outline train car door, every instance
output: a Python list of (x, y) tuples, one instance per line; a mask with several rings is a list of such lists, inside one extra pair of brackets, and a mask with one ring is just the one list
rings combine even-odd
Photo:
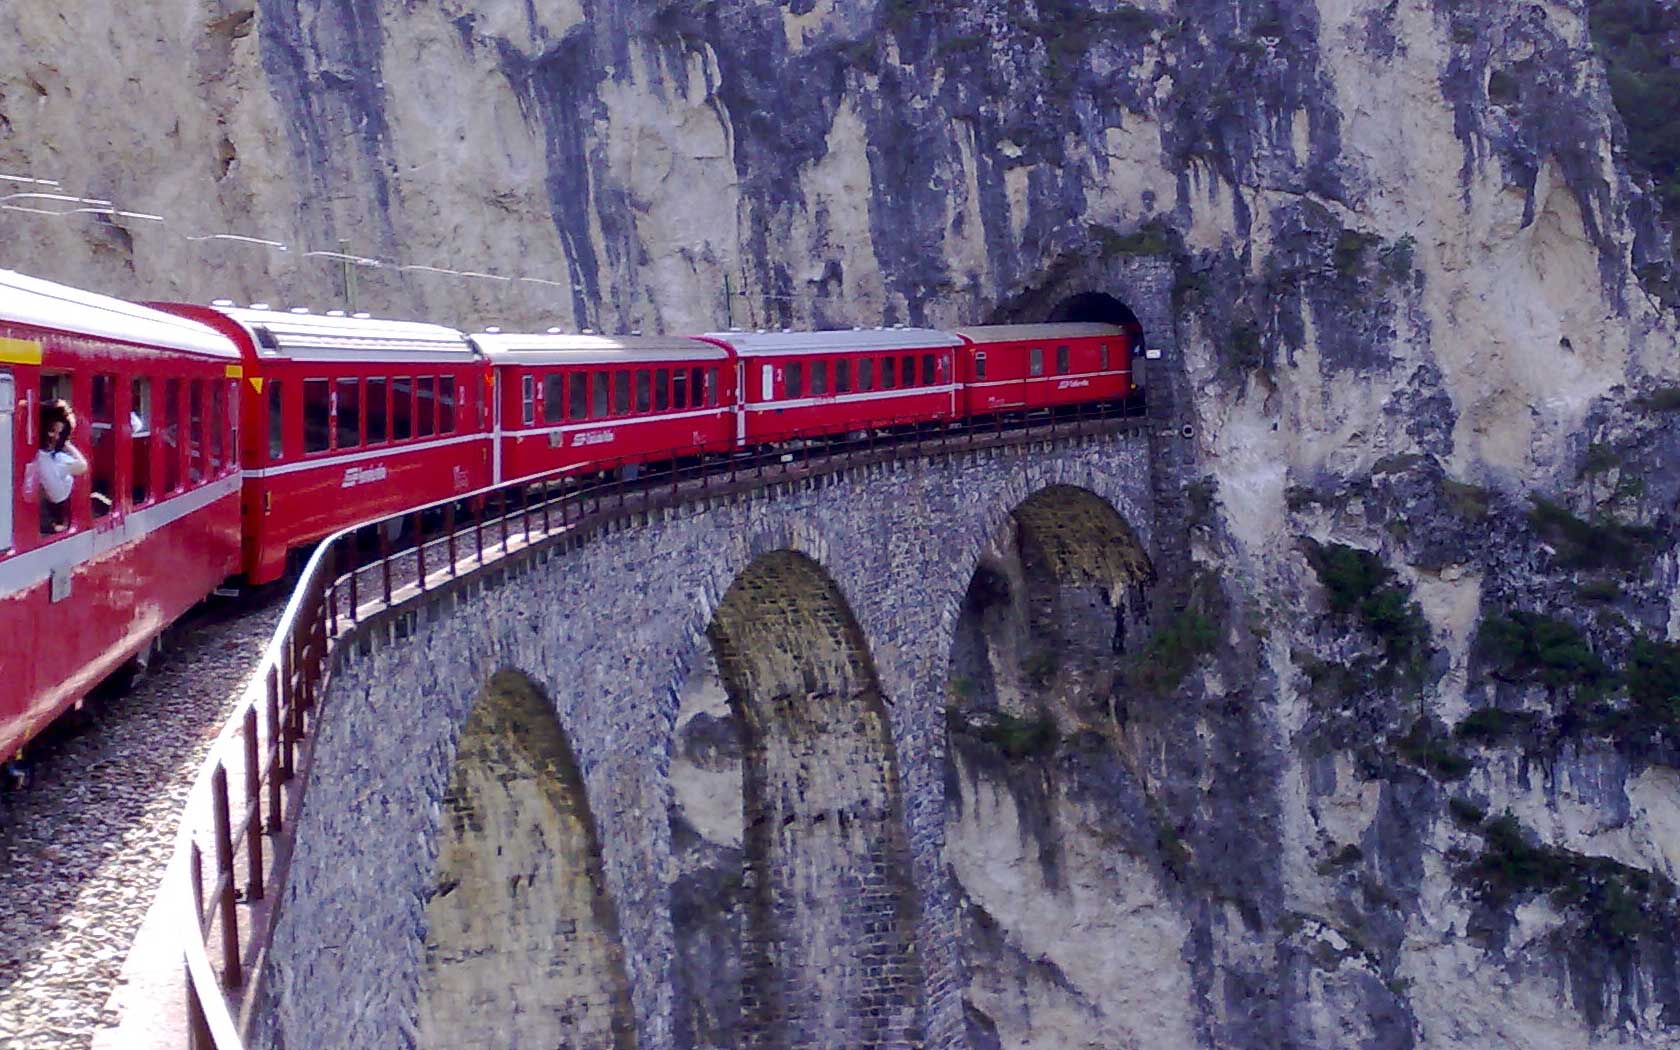
[(0, 552), (13, 548), (13, 512), (15, 488), (14, 484), (15, 386), (11, 371), (0, 370)]

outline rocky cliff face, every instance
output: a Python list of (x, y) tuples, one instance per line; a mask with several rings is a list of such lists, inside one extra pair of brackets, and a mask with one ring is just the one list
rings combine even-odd
[[(71, 9), (13, 3), (0, 14), (0, 173), (58, 181), (4, 190), (82, 195), (162, 218), (0, 211), (5, 265), (119, 294), (343, 305), (351, 282), (358, 307), (448, 320), (667, 330), (1027, 318), (1090, 288), (1091, 259), (1159, 254), (1175, 266), (1173, 356), (1151, 380), (1178, 393), (1191, 428), (1182, 487), (1193, 563), (1114, 652), (1034, 665), (1030, 552), (998, 552), (1005, 601), (978, 593), (971, 647), (953, 654), (953, 702), (951, 865), (969, 909), (969, 1020), (976, 1045), (1067, 1045), (1063, 1033), (1091, 1031), (1098, 1046), (1680, 1046), (1680, 702), (1680, 564), (1674, 553), (1680, 383), (1671, 244), (1628, 148), (1583, 2), (1059, 0), (520, 3), (504, 0), (177, 0), (126, 6), (90, 1)], [(17, 196), (10, 204), (66, 212), (76, 203)]]

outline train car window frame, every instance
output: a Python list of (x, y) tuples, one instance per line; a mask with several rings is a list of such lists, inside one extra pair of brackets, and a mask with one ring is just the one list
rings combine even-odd
[(825, 396), (829, 393), (828, 376), (828, 362), (824, 360), (816, 360), (811, 363), (810, 386), (810, 392), (813, 397), (820, 397)]
[(543, 377), (543, 422), (548, 425), (563, 422), (566, 404), (565, 399), (565, 374), (558, 372), (548, 372)]
[(690, 370), (690, 396), (692, 405), (697, 408), (708, 406), (706, 395), (707, 390), (703, 369), (697, 367)]
[(589, 413), (589, 373), (585, 371), (571, 372), (568, 385), (569, 395), (567, 418), (571, 421), (587, 420)]
[(212, 381), (209, 385), (208, 410), (209, 418), (209, 477), (220, 477), (226, 472), (228, 461), (226, 436), (227, 414), (226, 387), (223, 383)]
[(1061, 375), (1069, 374), (1071, 370), (1071, 348), (1067, 345), (1057, 345), (1056, 350), (1056, 374)]
[(611, 388), (611, 373), (604, 370), (594, 371), (593, 395), (591, 403), (590, 418), (595, 420), (608, 418), (610, 410)]
[(923, 354), (921, 359), (922, 365), (921, 372), (922, 386), (931, 386), (938, 384), (938, 355), (932, 354)]
[(1029, 376), (1034, 378), (1044, 376), (1044, 352), (1042, 347), (1034, 347), (1029, 350)]
[(536, 418), (536, 379), (534, 374), (528, 372), (521, 375), (521, 426), (528, 427), (534, 425)]
[(279, 379), (271, 378), (265, 381), (265, 391), (268, 419), (268, 462), (278, 462), (284, 457), (284, 398), (285, 382)]
[(882, 357), (882, 390), (893, 390), (898, 388), (897, 375), (897, 358), (893, 356)]
[(367, 378), (364, 388), (363, 414), (364, 418), (364, 443), (369, 446), (383, 444), (389, 440), (390, 428), (390, 398), (388, 378), (383, 376)]
[(707, 369), (705, 373), (705, 386), (707, 407), (717, 407), (720, 402), (720, 393), (721, 389), (719, 368), (713, 367)]
[(875, 367), (875, 359), (871, 357), (864, 357), (858, 360), (858, 391), (863, 392), (870, 392), (874, 390)]
[(15, 379), (11, 370), (0, 368), (0, 551), (12, 550), (16, 544), (16, 526), (13, 495), (16, 454), (13, 443), (16, 439), (15, 416), (18, 410)]
[(623, 416), (629, 414), (630, 404), (630, 370), (621, 369), (614, 372), (612, 414), (616, 416)]
[(1105, 372), (1110, 370), (1110, 355), (1109, 346), (1106, 342), (1099, 345), (1100, 355), (1100, 370)]
[(987, 354), (984, 352), (979, 352), (974, 355), (975, 377), (977, 381), (984, 381), (987, 377)]
[(670, 369), (662, 368), (654, 371), (654, 411), (663, 412), (669, 410), (670, 400)]
[(100, 518), (110, 515), (115, 505), (118, 458), (118, 446), (116, 422), (117, 376), (113, 373), (96, 373), (90, 378), (89, 431), (86, 456), (89, 463), (89, 486), (93, 517)]
[(456, 396), (457, 390), (455, 376), (442, 376), (438, 378), (437, 397), (438, 433), (442, 435), (456, 433), (458, 420)]
[(332, 390), (331, 381), (325, 378), (306, 378), (302, 384), (303, 450), (305, 455), (313, 455), (330, 451), (332, 431)]
[(207, 455), (205, 426), (206, 412), (204, 393), (204, 380), (195, 378), (188, 385), (188, 460), (187, 479), (188, 487), (195, 487), (204, 483), (207, 477), (205, 467)]
[(432, 437), (436, 432), (436, 376), (421, 376), (416, 379), (416, 437), (421, 438)]
[(852, 389), (851, 363), (850, 359), (840, 359), (835, 362), (834, 377), (834, 393), (837, 395), (850, 393)]
[(651, 411), (652, 400), (651, 393), (651, 375), (649, 370), (644, 368), (635, 371), (634, 388), (634, 410), (636, 414), (645, 414)]
[(917, 385), (916, 381), (915, 358), (912, 354), (902, 355), (900, 370), (901, 387), (906, 388), (911, 388)]
[(359, 448), (363, 443), (363, 385), (360, 377), (338, 377), (335, 382), (334, 440), (336, 449)]
[(414, 384), (412, 376), (392, 377), (391, 384), (391, 426), (392, 442), (410, 441), (414, 435)]
[(804, 393), (804, 367), (802, 362), (793, 361), (787, 363), (784, 368), (784, 389), (786, 399), (793, 400), (802, 397)]
[(153, 417), (152, 380), (148, 377), (132, 378), (129, 414), (130, 507), (143, 506), (150, 502), (152, 493), (152, 421)]
[(183, 463), (185, 452), (182, 424), (182, 402), (185, 395), (181, 380), (177, 378), (168, 378), (165, 383), (163, 431), (162, 436), (165, 448), (163, 461), (164, 471), (163, 495), (182, 491), (184, 478)]
[(690, 407), (688, 394), (689, 382), (689, 371), (684, 368), (678, 368), (673, 371), (672, 386), (672, 405), (675, 410), (684, 410)]

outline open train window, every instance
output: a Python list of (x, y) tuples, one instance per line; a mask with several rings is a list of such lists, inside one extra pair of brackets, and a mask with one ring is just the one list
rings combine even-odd
[(181, 424), (182, 380), (170, 379), (165, 383), (161, 453), (163, 457), (164, 477), (163, 487), (166, 492), (172, 492), (181, 488), (182, 435)]
[(688, 384), (689, 372), (684, 369), (676, 369), (673, 376), (673, 407), (680, 410), (688, 407)]
[(443, 376), (438, 379), (438, 433), (443, 434), (453, 433), (456, 428), (456, 384), (453, 376)]
[(543, 379), (543, 419), (545, 423), (556, 423), (562, 421), (565, 407), (564, 385), (566, 377), (560, 373), (547, 373)]
[(391, 418), (393, 441), (409, 440), (413, 435), (414, 412), (413, 395), (413, 381), (410, 376), (392, 379)]
[(850, 393), (852, 387), (851, 380), (851, 361), (843, 359), (835, 362), (835, 381), (834, 388), (836, 394)]
[(937, 382), (937, 373), (936, 356), (932, 354), (923, 354), (922, 359), (922, 371), (921, 375), (922, 385), (931, 386)]
[(822, 396), (828, 394), (828, 363), (824, 361), (813, 361), (811, 368), (811, 395), (816, 396)]
[(896, 365), (897, 359), (893, 357), (884, 357), (882, 361), (882, 388), (888, 390), (895, 389), (897, 385)]
[(1057, 374), (1068, 374), (1070, 370), (1070, 347), (1066, 345), (1061, 345), (1056, 348), (1056, 370)]
[(630, 405), (630, 373), (624, 369), (615, 373), (614, 389), (613, 410), (614, 415), (625, 415), (629, 413)]
[(648, 413), (651, 408), (651, 383), (649, 370), (640, 369), (635, 372), (635, 399), (634, 410), (638, 413)]
[(802, 397), (804, 392), (804, 383), (803, 364), (799, 362), (789, 362), (784, 369), (785, 396), (789, 399), (796, 399)]
[(427, 437), (435, 434), (435, 397), (436, 379), (430, 375), (417, 379), (417, 414), (418, 420), (417, 433), (418, 437)]
[(1044, 375), (1044, 352), (1042, 348), (1036, 347), (1030, 349), (1029, 364), (1029, 374), (1033, 377), (1038, 377)]
[(365, 419), (366, 443), (370, 445), (386, 442), (388, 435), (389, 399), (387, 378), (382, 377), (367, 379), (365, 390)]
[(306, 379), (303, 384), (304, 442), (304, 453), (318, 453), (329, 450), (331, 431), (331, 392), (329, 380), (323, 379)]
[(572, 420), (581, 420), (588, 417), (588, 404), (589, 374), (584, 372), (576, 372), (570, 376), (570, 399), (568, 416)]
[(362, 391), (360, 378), (345, 377), (337, 380), (336, 440), (338, 449), (358, 447), (362, 442), (361, 428), (362, 424)]
[(271, 462), (279, 461), (284, 454), (283, 382), (278, 379), (270, 379), (266, 381), (268, 417), (268, 457)]
[(115, 495), (116, 455), (115, 413), (116, 377), (109, 374), (95, 374), (92, 379), (88, 458), (90, 466), (93, 517), (103, 517), (111, 512)]
[(661, 412), (668, 410), (669, 406), (669, 399), (670, 373), (668, 369), (657, 369), (654, 374), (654, 410)]
[(706, 369), (705, 376), (705, 402), (708, 407), (716, 407), (719, 402), (719, 369), (715, 368)]
[(592, 401), (590, 415), (592, 419), (606, 418), (609, 412), (610, 388), (611, 381), (609, 373), (604, 371), (594, 372), (594, 393)]
[(535, 406), (536, 392), (535, 376), (527, 373), (521, 377), (521, 415), (522, 425), (530, 426), (535, 422), (536, 414)]
[(987, 355), (983, 352), (975, 354), (974, 360), (976, 380), (982, 381), (986, 379), (986, 375)]
[(131, 382), (131, 400), (129, 417), (132, 505), (139, 506), (149, 501), (151, 488), (152, 401), (151, 396), (151, 380), (139, 377)]

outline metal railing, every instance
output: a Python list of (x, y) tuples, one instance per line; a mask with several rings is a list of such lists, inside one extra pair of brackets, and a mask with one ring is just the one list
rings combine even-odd
[(563, 471), (472, 492), (338, 532), (322, 540), (309, 558), (248, 688), (194, 781), (176, 842), (177, 863), (162, 891), (189, 907), (198, 932), (184, 943), (189, 1044), (195, 1050), (239, 1050), (249, 1030), (299, 817), (323, 694), (337, 647), (354, 633), (378, 623), (451, 581), (535, 549), (562, 535), (581, 543), (605, 525), (660, 509), (877, 462), (1101, 433), (1144, 417), (1135, 401), (936, 424), (892, 419), (846, 437), (796, 437), (776, 446), (739, 453), (696, 455), (691, 448), (658, 456), (591, 464), (587, 474)]

